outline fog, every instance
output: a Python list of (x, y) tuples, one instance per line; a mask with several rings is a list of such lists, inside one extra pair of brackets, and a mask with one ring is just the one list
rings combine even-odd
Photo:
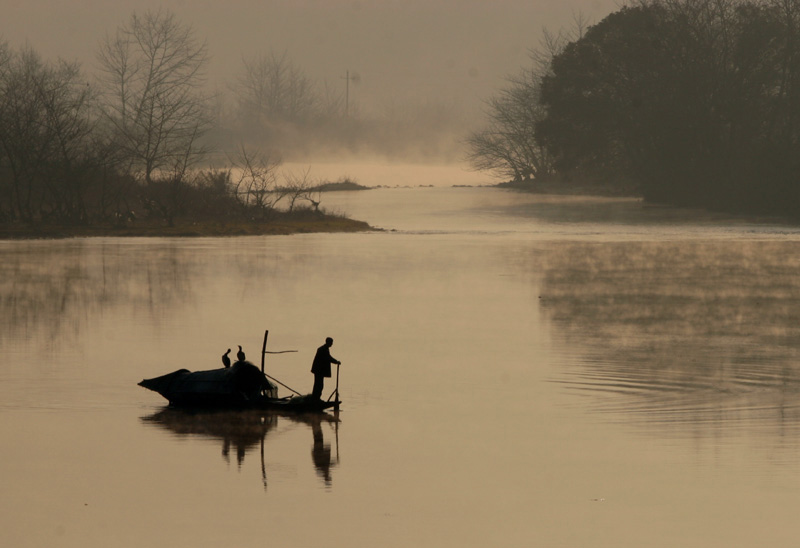
[(165, 8), (175, 13), (179, 20), (192, 26), (198, 38), (206, 40), (211, 58), (208, 68), (209, 86), (224, 91), (242, 68), (242, 58), (275, 51), (287, 54), (313, 81), (343, 92), (346, 70), (360, 77), (350, 86), (350, 101), (365, 116), (432, 102), (445, 104), (459, 112), (466, 124), (478, 125), (483, 101), (502, 85), (505, 78), (527, 64), (529, 50), (537, 44), (543, 28), (556, 29), (569, 26), (577, 13), (595, 23), (619, 6), (619, 0), (504, 0), (497, 2), (474, 0), (265, 0), (237, 0), (225, 3), (208, 0), (174, 0), (161, 2), (148, 0), (76, 0), (68, 2), (1, 0), (4, 21), (0, 35), (14, 47), (29, 45), (47, 59), (78, 60), (88, 73), (95, 68), (95, 52), (99, 42), (137, 11)]

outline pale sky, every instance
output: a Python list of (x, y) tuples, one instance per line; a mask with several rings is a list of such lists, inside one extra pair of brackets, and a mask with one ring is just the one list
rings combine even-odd
[(351, 88), (351, 99), (368, 108), (433, 97), (467, 106), (478, 103), (503, 83), (503, 78), (518, 71), (527, 61), (527, 51), (536, 45), (544, 26), (552, 30), (569, 26), (575, 13), (581, 13), (595, 23), (619, 7), (620, 0), (218, 0), (0, 0), (0, 36), (16, 47), (27, 43), (48, 59), (60, 57), (81, 61), (85, 69), (92, 69), (97, 43), (129, 18), (132, 12), (163, 7), (173, 11), (181, 21), (191, 24), (199, 38), (206, 39), (212, 59), (208, 69), (213, 82), (221, 87), (241, 69), (241, 56), (286, 51), (290, 58), (314, 80), (343, 88), (345, 71), (357, 72), (362, 80)]

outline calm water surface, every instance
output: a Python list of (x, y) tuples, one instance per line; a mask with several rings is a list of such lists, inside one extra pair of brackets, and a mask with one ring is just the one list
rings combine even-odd
[[(800, 530), (800, 278), (800, 229), (645, 209), (636, 201), (526, 196), (488, 188), (417, 188), (326, 194), (323, 204), (387, 230), (378, 233), (211, 239), (78, 239), (62, 241), (0, 242), (0, 351), (0, 434), (3, 440), (0, 545), (12, 547), (173, 547), (177, 546), (486, 547), (795, 546)], [(312, 355), (327, 335), (335, 338), (332, 354), (342, 361), (340, 386), (344, 404), (339, 416), (293, 418), (259, 413), (189, 415), (168, 410), (158, 395), (136, 386), (137, 381), (181, 368), (217, 368), (221, 352), (240, 343), (256, 363), (265, 328), (270, 330), (269, 349), (300, 351), (267, 356), (267, 372), (301, 392), (310, 392)]]

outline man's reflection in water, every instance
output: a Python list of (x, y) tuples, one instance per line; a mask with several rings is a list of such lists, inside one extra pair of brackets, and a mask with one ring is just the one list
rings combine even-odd
[(315, 418), (311, 423), (313, 436), (312, 459), (317, 472), (323, 479), (327, 487), (331, 485), (331, 448), (330, 444), (324, 442), (324, 440), (320, 418)]
[[(194, 413), (168, 408), (149, 416), (141, 417), (144, 422), (156, 425), (181, 437), (192, 435), (222, 442), (221, 454), (226, 463), (230, 463), (231, 453), (235, 451), (237, 464), (242, 467), (247, 451), (260, 445), (261, 457), (262, 479), (266, 489), (265, 437), (278, 426), (279, 414), (265, 412), (222, 412)], [(312, 459), (316, 471), (328, 488), (332, 484), (331, 470), (338, 462), (338, 456), (333, 460), (331, 444), (325, 442), (322, 423), (332, 423), (336, 432), (338, 449), (338, 413), (332, 416), (325, 413), (318, 414), (282, 416), (282, 418), (296, 424), (305, 424), (311, 427), (313, 436)], [(272, 443), (278, 443), (280, 439), (276, 438)]]

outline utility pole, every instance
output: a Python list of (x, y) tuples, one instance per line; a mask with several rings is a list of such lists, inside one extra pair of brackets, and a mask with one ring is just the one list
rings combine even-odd
[(346, 118), (349, 118), (349, 89), (350, 81), (357, 81), (358, 77), (357, 75), (350, 76), (350, 71), (346, 69), (346, 75), (344, 78), (346, 81), (346, 103), (345, 114)]

